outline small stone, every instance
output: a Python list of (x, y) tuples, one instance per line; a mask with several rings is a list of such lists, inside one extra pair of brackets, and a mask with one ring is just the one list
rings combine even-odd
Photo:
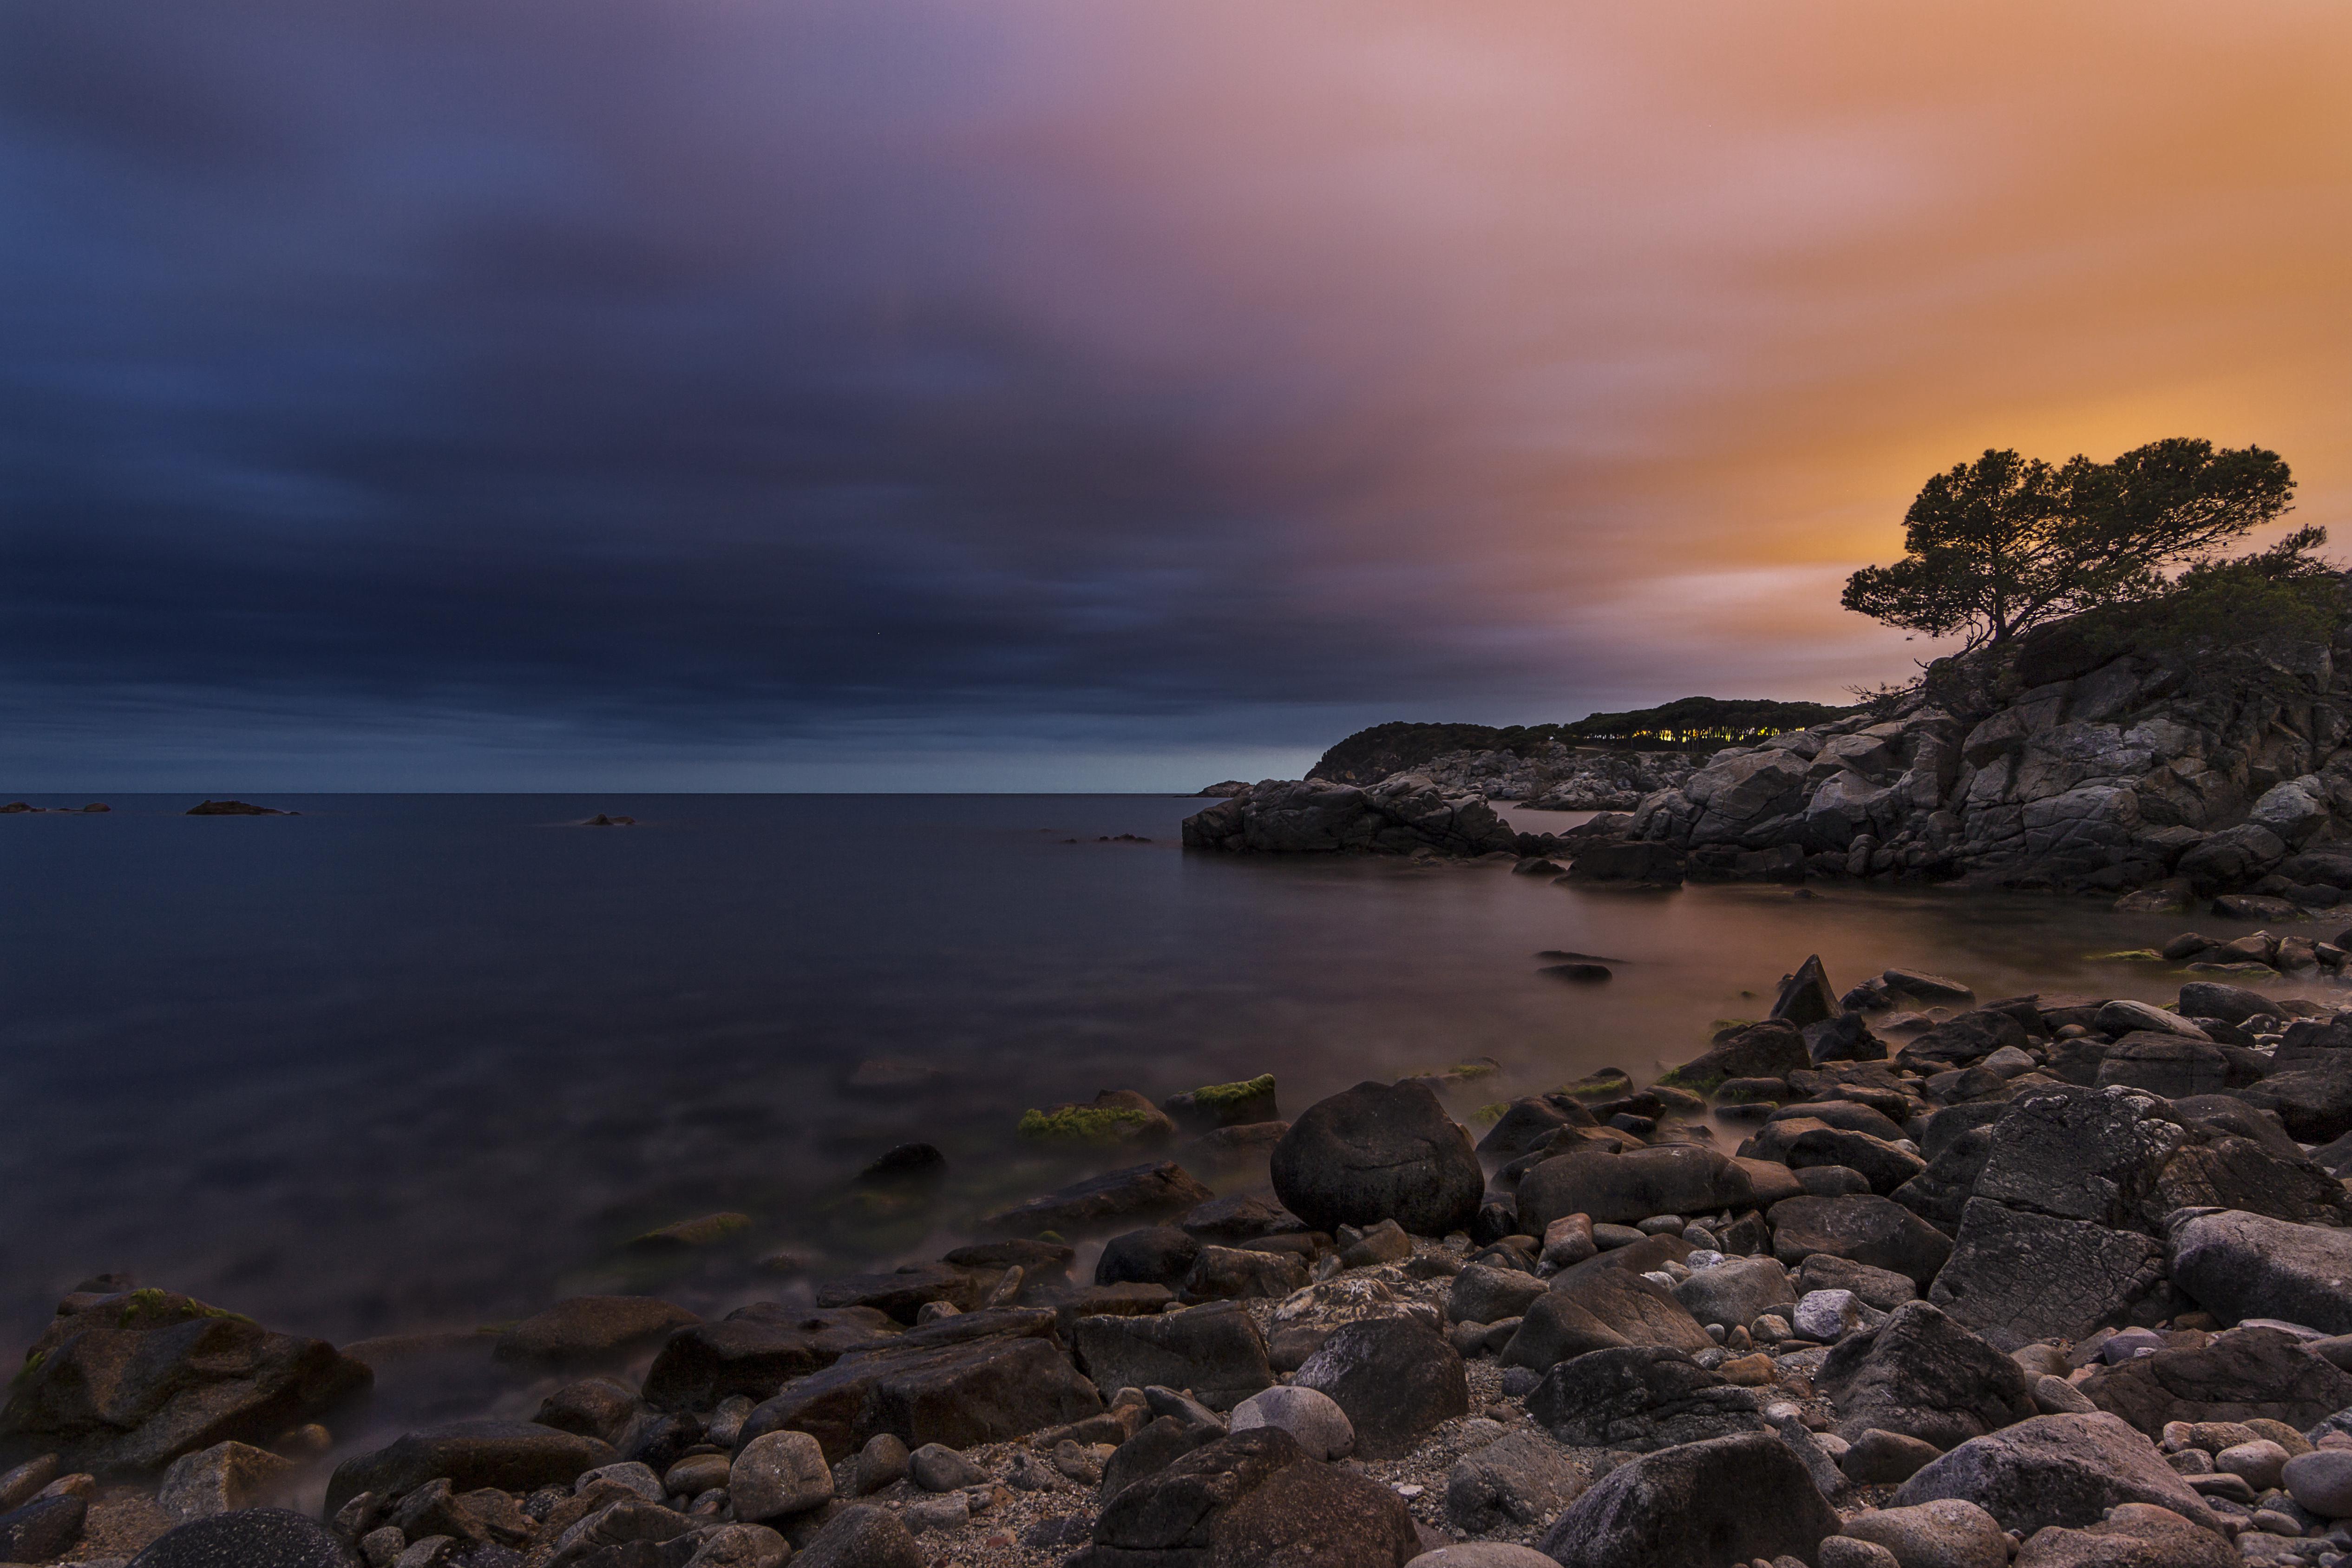
[(1859, 1435), (1839, 1464), (1843, 1474), (1857, 1485), (1900, 1484), (1939, 1456), (1940, 1449), (1922, 1439), (1877, 1428), (1869, 1428)]
[(803, 1432), (782, 1429), (751, 1439), (734, 1458), (727, 1483), (737, 1520), (754, 1521), (805, 1511), (834, 1498), (833, 1478), (817, 1438)]
[(1833, 1343), (1864, 1324), (1864, 1310), (1858, 1297), (1850, 1289), (1835, 1289), (1811, 1290), (1798, 1300), (1790, 1322), (1798, 1335), (1822, 1343)]
[(909, 1459), (908, 1451), (901, 1439), (890, 1433), (880, 1433), (868, 1439), (857, 1454), (853, 1469), (852, 1486), (856, 1495), (864, 1496), (881, 1490), (907, 1475)]
[(1749, 1333), (1755, 1342), (1762, 1343), (1775, 1343), (1790, 1336), (1792, 1327), (1785, 1318), (1775, 1312), (1759, 1315), (1749, 1326)]
[(574, 1483), (574, 1495), (583, 1494), (600, 1484), (618, 1485), (650, 1501), (662, 1502), (667, 1494), (659, 1477), (645, 1463), (627, 1460), (583, 1471)]
[(1716, 1369), (1717, 1374), (1727, 1383), (1740, 1386), (1754, 1387), (1769, 1386), (1775, 1381), (1776, 1370), (1774, 1363), (1769, 1355), (1759, 1352), (1726, 1361)]
[(695, 1454), (680, 1459), (668, 1468), (661, 1479), (667, 1493), (693, 1498), (713, 1489), (730, 1485), (731, 1468), (729, 1456), (722, 1454)]
[(2216, 1473), (2203, 1476), (2192, 1476), (2184, 1478), (2190, 1488), (2205, 1497), (2217, 1497), (2228, 1501), (2251, 1506), (2257, 1495), (2252, 1488), (2239, 1476)]
[(919, 1447), (909, 1455), (908, 1468), (915, 1482), (928, 1492), (945, 1493), (988, 1483), (988, 1477), (976, 1464), (959, 1451), (936, 1442)]
[(298, 1468), (293, 1461), (244, 1443), (226, 1441), (180, 1458), (167, 1469), (157, 1492), (157, 1504), (184, 1521), (255, 1506), (284, 1478)]
[(1820, 1568), (1905, 1568), (1900, 1561), (1885, 1546), (1849, 1536), (1832, 1536), (1824, 1539), (1821, 1544), (1819, 1561)]
[(917, 1535), (957, 1528), (967, 1522), (970, 1516), (970, 1502), (961, 1491), (950, 1491), (940, 1495), (921, 1499), (908, 1506), (899, 1515), (908, 1530)]
[(2274, 1441), (2263, 1439), (2226, 1447), (2214, 1456), (2215, 1471), (2242, 1477), (2258, 1494), (2279, 1485), (2282, 1471), (2289, 1457), (2284, 1447)]
[(405, 1538), (397, 1527), (385, 1525), (370, 1531), (358, 1542), (359, 1551), (370, 1568), (388, 1568), (406, 1548)]
[(1263, 1391), (1238, 1404), (1230, 1415), (1230, 1431), (1238, 1432), (1260, 1426), (1276, 1426), (1289, 1432), (1309, 1457), (1320, 1460), (1337, 1460), (1353, 1452), (1355, 1430), (1342, 1408), (1328, 1395), (1313, 1388), (1278, 1385)]

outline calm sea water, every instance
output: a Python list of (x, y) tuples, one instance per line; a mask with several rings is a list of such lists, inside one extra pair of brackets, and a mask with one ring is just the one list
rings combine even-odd
[[(1153, 1096), (1272, 1070), (1286, 1112), (1350, 1083), (1492, 1056), (1502, 1070), (1459, 1096), (1460, 1111), (1614, 1064), (1643, 1073), (1696, 1053), (1715, 1020), (1760, 1016), (1780, 976), (1816, 951), (1841, 986), (1893, 963), (1958, 975), (1988, 997), (2041, 988), (2166, 997), (2178, 978), (2081, 955), (2165, 937), (2181, 924), (2064, 900), (1896, 890), (1695, 888), (1665, 896), (1570, 890), (1492, 865), (1421, 868), (1376, 860), (1250, 859), (1181, 852), (1177, 825), (1202, 802), (1158, 796), (333, 796), (271, 797), (296, 818), (187, 818), (188, 798), (115, 797), (109, 816), (0, 816), (0, 1083), (9, 1133), (0, 1143), (0, 1314), (20, 1344), (82, 1276), (114, 1269), (334, 1340), (512, 1319), (573, 1290), (646, 1288), (702, 1306), (762, 1290), (752, 1260), (782, 1247), (837, 1266), (935, 1254), (978, 1210), (1050, 1188), (1085, 1168), (1024, 1151), (1011, 1132), (1023, 1110), (1129, 1087)], [(845, 1179), (884, 1148), (917, 1138), (947, 1151), (952, 1179), (929, 1209), (877, 1217), (844, 1197)], [(752, 1231), (707, 1257), (641, 1262), (620, 1245), (641, 1229), (724, 1208), (751, 1215)], [(937, 1070), (930, 1088), (858, 1093), (845, 1080), (867, 1058), (897, 1058)], [(1610, 984), (1570, 987), (1537, 973), (1553, 947), (1616, 960)], [(629, 830), (567, 826), (598, 810), (637, 816)]]

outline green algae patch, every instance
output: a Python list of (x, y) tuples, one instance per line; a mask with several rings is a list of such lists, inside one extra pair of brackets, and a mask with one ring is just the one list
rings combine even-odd
[(151, 1328), (205, 1318), (250, 1321), (246, 1316), (172, 1292), (153, 1288), (144, 1288), (129, 1292), (119, 1310), (118, 1326), (127, 1329), (145, 1327)]
[(2084, 962), (2165, 963), (2162, 953), (2152, 949), (2137, 949), (2088, 953), (2082, 955)]
[(1496, 1102), (1477, 1108), (1469, 1117), (1473, 1122), (1482, 1126), (1490, 1125), (1499, 1121), (1509, 1110), (1507, 1102)]
[(1657, 1081), (1660, 1086), (1684, 1089), (1703, 1095), (1711, 1094), (1732, 1075), (1725, 1071), (1705, 1068), (1700, 1065), (1706, 1059), (1703, 1058), (1697, 1060), (1672, 1069), (1662, 1075)]
[(1633, 1087), (1630, 1076), (1621, 1069), (1605, 1068), (1563, 1086), (1552, 1092), (1563, 1093), (1578, 1099), (1607, 1099), (1619, 1097), (1630, 1093)]
[(1027, 1142), (1064, 1146), (1107, 1147), (1128, 1142), (1152, 1128), (1155, 1120), (1150, 1113), (1131, 1107), (1117, 1106), (1066, 1105), (1047, 1112), (1032, 1109), (1024, 1113), (1016, 1129), (1018, 1136)]
[(1202, 1087), (1191, 1091), (1194, 1103), (1204, 1110), (1216, 1109), (1260, 1098), (1272, 1098), (1276, 1090), (1276, 1079), (1270, 1072), (1247, 1080)]

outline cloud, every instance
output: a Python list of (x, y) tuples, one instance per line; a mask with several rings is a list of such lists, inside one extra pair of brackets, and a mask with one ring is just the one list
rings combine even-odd
[[(481, 778), (482, 735), (532, 736), (552, 783), (600, 753), (653, 777), (687, 757), (872, 756), (876, 776), (980, 777), (973, 757), (1320, 749), (1339, 729), (1399, 714), (1529, 721), (1708, 690), (1819, 698), (1900, 671), (1920, 649), (1835, 609), (1842, 573), (1893, 550), (1902, 504), (1925, 473), (1990, 444), (2100, 453), (2177, 431), (2278, 446), (2304, 476), (2304, 521), (2341, 510), (2346, 116), (2326, 68), (2352, 25), (2326, 10), (2273, 11), (2220, 38), (2189, 8), (1937, 19), (1856, 6), (1575, 16), (1544, 6), (950, 5), (397, 4), (341, 12), (257, 0), (154, 15), (105, 3), (12, 15), (0, 55), (0, 662), (19, 770), (176, 754), (188, 725), (268, 763), (367, 784), (390, 737)], [(497, 777), (528, 779), (533, 746), (507, 747)]]

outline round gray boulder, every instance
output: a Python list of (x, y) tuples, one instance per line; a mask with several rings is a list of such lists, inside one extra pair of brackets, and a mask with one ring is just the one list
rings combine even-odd
[(1486, 1182), (1467, 1133), (1450, 1118), (1427, 1085), (1411, 1081), (1390, 1085), (1368, 1081), (1310, 1106), (1276, 1144), (1269, 1162), (1272, 1184), (1284, 1206), (1318, 1230), (1335, 1231), (1344, 1224), (1364, 1228), (1391, 1218), (1413, 1235), (1438, 1236), (1468, 1228), (1476, 1215)]

